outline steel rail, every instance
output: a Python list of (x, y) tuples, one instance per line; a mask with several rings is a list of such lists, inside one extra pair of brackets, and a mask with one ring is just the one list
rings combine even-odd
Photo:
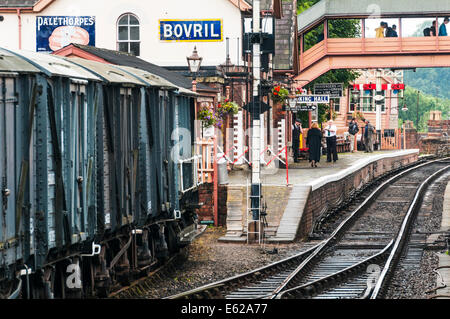
[[(367, 265), (371, 262), (378, 260), (389, 252), (391, 252), (386, 262), (383, 270), (376, 284), (366, 295), (372, 294), (371, 299), (376, 298), (382, 284), (385, 280), (386, 275), (395, 255), (398, 261), (408, 230), (408, 226), (411, 225), (413, 214), (417, 209), (427, 185), (444, 171), (450, 168), (450, 164), (434, 173), (418, 186), (413, 200), (409, 206), (408, 210), (403, 220), (402, 225), (395, 240), (394, 239), (379, 253), (344, 269), (314, 281), (295, 287), (284, 290), (275, 296), (276, 299), (288, 298), (293, 296), (310, 295), (315, 292), (319, 288), (328, 285), (331, 281), (335, 281), (339, 282), (358, 271), (360, 271), (362, 266)], [(310, 255), (309, 259), (305, 260), (302, 268), (305, 267), (307, 262), (312, 260), (317, 256), (316, 252)], [(444, 160), (438, 160), (420, 165), (420, 167), (436, 163), (445, 163)], [(335, 238), (338, 229), (333, 233)], [(344, 223), (354, 215), (353, 214), (347, 219)], [(330, 240), (334, 237), (331, 235)], [(325, 247), (328, 242), (322, 247)]]
[(379, 186), (336, 228), (329, 238), (325, 240), (322, 244), (299, 265), (273, 293), (271, 298), (274, 299), (281, 291), (295, 287), (296, 283), (295, 282), (303, 271), (308, 267), (329, 247), (338, 240), (338, 236), (342, 235), (346, 229), (356, 217), (370, 205), (374, 199), (392, 183), (407, 174), (422, 167), (431, 165), (441, 160), (434, 160), (436, 161), (427, 162), (408, 169), (397, 174), (386, 181)]
[(267, 277), (276, 272), (285, 265), (295, 263), (306, 257), (322, 244), (322, 242), (306, 250), (294, 255), (273, 263), (245, 273), (234, 276), (185, 292), (164, 298), (165, 299), (201, 298), (210, 298), (214, 295), (223, 295), (224, 292), (228, 290), (233, 286), (237, 286), (241, 285), (245, 282), (254, 282), (259, 280), (263, 277)]
[(276, 299), (290, 298), (294, 296), (305, 296), (310, 295), (315, 292), (319, 289), (328, 286), (330, 282), (337, 283), (360, 271), (365, 267), (373, 263), (378, 261), (383, 258), (389, 252), (393, 245), (394, 240), (390, 240), (392, 241), (382, 250), (374, 255), (367, 258), (366, 259), (346, 268), (332, 274), (294, 288), (288, 289), (283, 291), (277, 295)]
[(404, 219), (400, 230), (396, 238), (393, 248), (383, 269), (372, 293), (370, 299), (376, 299), (382, 295), (383, 290), (386, 286), (390, 278), (389, 278), (398, 262), (403, 250), (404, 245), (407, 240), (411, 224), (413, 224), (414, 218), (420, 206), (423, 195), (430, 183), (445, 171), (449, 169), (450, 165), (448, 165), (427, 178), (419, 187)]
[[(164, 299), (203, 298), (224, 297), (229, 292), (237, 290), (237, 287), (247, 285), (251, 283), (261, 282), (263, 277), (267, 278), (272, 275), (287, 263), (292, 264), (293, 260), (301, 261), (300, 265), (283, 280), (282, 283), (273, 289), (271, 294), (256, 294), (254, 298), (276, 298), (283, 291), (293, 288), (295, 281), (300, 273), (308, 267), (314, 261), (345, 232), (346, 229), (351, 223), (355, 217), (371, 204), (373, 199), (375, 198), (391, 184), (405, 175), (422, 167), (434, 164), (443, 160), (441, 159), (424, 163), (405, 170), (388, 179), (375, 189), (336, 229), (329, 238), (321, 242), (305, 251), (272, 264), (255, 270), (218, 281), (186, 292), (167, 297)], [(332, 275), (340, 276), (346, 271), (352, 272), (355, 265), (336, 273)], [(377, 254), (357, 264), (364, 263), (372, 258), (380, 258)], [(383, 256), (389, 250), (385, 248), (383, 251)]]

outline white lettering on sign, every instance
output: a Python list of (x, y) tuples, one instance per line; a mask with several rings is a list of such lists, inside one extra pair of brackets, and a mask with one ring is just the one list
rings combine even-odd
[(201, 37), (201, 29), (202, 29), (201, 25), (197, 24), (195, 24), (194, 27), (194, 38), (199, 37)]
[(203, 21), (191, 20), (182, 21), (174, 20), (160, 20), (160, 39), (168, 41), (190, 41), (194, 40), (201, 41), (222, 41), (222, 20), (207, 20)]
[(176, 25), (174, 29), (174, 33), (176, 37), (181, 37), (182, 35), (183, 30), (181, 25), (177, 24), (179, 25)]
[(95, 17), (93, 16), (78, 17), (58, 16), (38, 16), (37, 21), (38, 31), (40, 31), (41, 26), (68, 26), (66, 25), (73, 26), (90, 26), (94, 25), (95, 21)]
[(172, 25), (166, 24), (164, 24), (164, 37), (168, 37), (166, 38), (172, 37)]

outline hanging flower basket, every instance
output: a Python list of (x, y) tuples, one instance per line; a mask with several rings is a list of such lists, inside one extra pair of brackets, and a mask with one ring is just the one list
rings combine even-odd
[[(332, 120), (334, 121), (337, 117), (338, 114), (333, 110), (332, 113)], [(329, 108), (326, 112), (327, 118), (331, 117), (330, 116), (330, 112)]]
[(280, 102), (284, 105), (285, 101), (289, 96), (289, 92), (287, 89), (280, 86), (277, 86), (272, 89), (271, 97), (274, 102)]
[(227, 99), (220, 103), (219, 102), (218, 109), (218, 115), (223, 119), (229, 115), (234, 115), (238, 113), (239, 109), (239, 105), (236, 103)]
[(207, 107), (203, 107), (199, 110), (198, 115), (198, 119), (202, 121), (202, 124), (203, 128), (207, 128), (211, 126), (216, 125), (218, 121), (217, 117), (212, 110)]
[(357, 120), (365, 121), (363, 120), (365, 119), (363, 113), (360, 111), (356, 111), (352, 114), (352, 118), (353, 117)]

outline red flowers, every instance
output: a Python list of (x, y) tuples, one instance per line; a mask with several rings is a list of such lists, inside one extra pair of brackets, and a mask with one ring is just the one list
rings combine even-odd
[(281, 88), (282, 87), (278, 86), (276, 88), (275, 86), (275, 91), (278, 92), (279, 92)]

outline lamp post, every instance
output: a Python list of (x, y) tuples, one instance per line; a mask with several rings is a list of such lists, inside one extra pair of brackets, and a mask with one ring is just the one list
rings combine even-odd
[(196, 83), (197, 85), (196, 78), (197, 74), (200, 68), (201, 64), (203, 58), (198, 55), (197, 50), (195, 45), (194, 49), (193, 54), (187, 58), (188, 65), (189, 71), (192, 75), (193, 80), (192, 81), (192, 89), (195, 93), (196, 91)]
[(417, 100), (416, 117), (416, 127), (418, 133), (419, 131), (419, 103), (420, 95), (420, 91), (417, 91)]

